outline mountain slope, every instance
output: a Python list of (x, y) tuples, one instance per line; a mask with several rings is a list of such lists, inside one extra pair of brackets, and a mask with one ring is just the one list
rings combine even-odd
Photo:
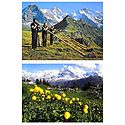
[(103, 85), (103, 78), (100, 76), (90, 76), (88, 77), (74, 80), (67, 81), (61, 82), (58, 83), (57, 81), (56, 85), (58, 85), (62, 86), (66, 88), (73, 87), (74, 88), (75, 87), (84, 88), (86, 86), (92, 86)]
[(85, 21), (81, 20), (76, 20), (74, 19), (70, 16), (66, 16), (62, 21), (55, 25), (55, 28), (59, 30), (63, 30), (61, 31), (65, 32), (71, 36), (75, 37), (76, 38), (81, 38), (81, 37), (85, 39), (88, 39), (88, 41), (93, 41), (98, 45), (101, 47), (103, 46), (103, 32), (97, 28), (94, 27), (86, 23)]

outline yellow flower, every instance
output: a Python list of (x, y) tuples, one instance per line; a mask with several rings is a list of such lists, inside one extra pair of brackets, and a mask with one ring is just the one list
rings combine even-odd
[(61, 94), (62, 97), (66, 97), (66, 94), (64, 93)]
[(61, 96), (59, 95), (55, 98), (57, 98), (57, 100), (61, 100)]
[(70, 116), (71, 116), (69, 112), (64, 112), (64, 116), (66, 120), (70, 118)]
[(76, 98), (77, 101), (79, 101), (79, 98)]
[(50, 91), (49, 90), (45, 90), (45, 94), (50, 94)]
[(49, 95), (45, 98), (47, 99), (51, 99), (51, 96)]
[(82, 105), (82, 102), (78, 102), (79, 105)]
[(73, 102), (71, 99), (69, 103), (72, 104)]
[(66, 103), (69, 99), (70, 98), (65, 98)]
[(84, 109), (88, 109), (88, 105), (86, 105), (85, 104)]
[(33, 90), (31, 87), (30, 92), (34, 92), (34, 88)]
[(32, 100), (36, 101), (35, 100), (37, 99), (36, 96), (32, 96)]
[(73, 101), (75, 101), (75, 98), (72, 98)]
[(58, 94), (54, 94), (54, 97), (57, 98)]
[(39, 92), (41, 93), (39, 94), (44, 94), (44, 90), (40, 88)]
[(35, 92), (39, 92), (40, 88), (41, 87), (35, 86), (34, 91)]
[(88, 111), (86, 108), (85, 108), (83, 109), (84, 113), (86, 113), (87, 115)]

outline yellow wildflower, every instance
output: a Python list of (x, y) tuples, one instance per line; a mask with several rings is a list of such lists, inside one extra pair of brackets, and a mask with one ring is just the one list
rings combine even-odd
[(73, 102), (71, 99), (69, 103), (72, 104)]
[(37, 99), (36, 96), (32, 96), (32, 100), (36, 101), (35, 100)]
[(44, 94), (44, 90), (40, 88), (39, 92), (41, 93), (39, 94)]
[(61, 96), (59, 95), (55, 98), (57, 98), (57, 100), (61, 100)]
[(57, 98), (58, 94), (54, 94), (54, 97)]
[(69, 99), (70, 98), (65, 98), (66, 103)]
[(76, 98), (77, 101), (79, 101), (79, 98)]
[(84, 113), (86, 113), (87, 115), (88, 111), (86, 108), (85, 108), (83, 109)]
[(82, 105), (82, 102), (78, 102), (79, 105)]
[(45, 94), (50, 94), (50, 91), (49, 90), (45, 90)]
[(75, 98), (72, 98), (73, 101), (75, 101)]
[(70, 118), (70, 116), (71, 116), (69, 112), (64, 112), (64, 116), (66, 120)]
[(66, 97), (66, 94), (64, 93), (61, 94), (62, 97)]
[(34, 92), (34, 89), (32, 88), (31, 87), (30, 92)]
[(34, 91), (35, 92), (39, 92), (40, 88), (41, 87), (35, 86)]
[(86, 105), (85, 104), (84, 109), (88, 109), (88, 105)]
[(51, 99), (51, 96), (49, 95), (45, 98), (47, 99)]

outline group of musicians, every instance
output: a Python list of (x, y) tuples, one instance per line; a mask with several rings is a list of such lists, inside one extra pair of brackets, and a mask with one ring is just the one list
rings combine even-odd
[[(32, 49), (36, 50), (34, 49), (37, 48), (37, 44), (38, 40), (39, 37), (38, 32), (42, 32), (42, 44), (45, 48), (46, 47), (47, 39), (47, 31), (49, 30), (51, 32), (50, 35), (50, 45), (54, 44), (53, 43), (53, 34), (51, 33), (54, 33), (54, 26), (52, 26), (49, 28), (46, 24), (45, 22), (43, 25), (44, 26), (39, 26), (41, 25), (37, 23), (36, 19), (33, 19), (33, 22), (31, 24), (32, 38)], [(39, 41), (40, 43), (40, 40)]]

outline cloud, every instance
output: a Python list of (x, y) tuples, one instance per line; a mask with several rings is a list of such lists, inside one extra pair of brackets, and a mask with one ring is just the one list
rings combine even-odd
[(75, 64), (78, 66), (82, 68), (89, 69), (95, 69), (96, 67), (96, 65), (94, 63), (90, 62), (81, 62), (83, 63)]
[(79, 67), (80, 67), (84, 70), (90, 72), (94, 71), (95, 72), (99, 75), (102, 76), (102, 64), (100, 63), (87, 62), (83, 62), (75, 65)]

